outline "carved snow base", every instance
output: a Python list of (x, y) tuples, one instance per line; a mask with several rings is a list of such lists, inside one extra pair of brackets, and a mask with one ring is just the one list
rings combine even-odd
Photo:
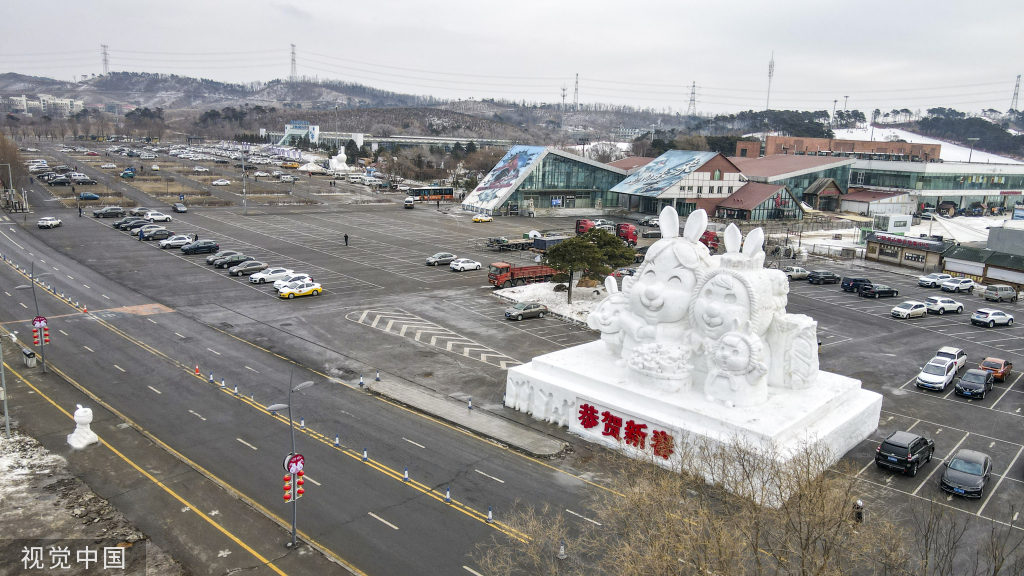
[(738, 436), (754, 443), (771, 444), (780, 449), (784, 457), (798, 450), (804, 443), (816, 441), (824, 443), (837, 460), (873, 432), (878, 425), (883, 396), (861, 388), (860, 380), (822, 371), (818, 372), (815, 386), (804, 389), (769, 387), (767, 402), (754, 406), (727, 407), (724, 403), (707, 401), (701, 388), (671, 393), (636, 382), (635, 374), (608, 354), (604, 342), (598, 341), (533, 358), (531, 362), (508, 369), (505, 406), (530, 414), (535, 418), (560, 425), (591, 441), (638, 456), (638, 450), (602, 433), (605, 429), (603, 422), (587, 429), (581, 424), (579, 410), (584, 404), (595, 407), (599, 416), (606, 410), (615, 416), (646, 425), (646, 449), (650, 455), (653, 431), (666, 431), (677, 440), (690, 436), (724, 443)]

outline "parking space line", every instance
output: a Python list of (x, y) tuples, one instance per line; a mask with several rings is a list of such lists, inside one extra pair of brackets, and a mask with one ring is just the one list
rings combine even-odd
[(1021, 372), (1011, 385), (1007, 387), (1005, 391), (987, 408), (993, 409), (994, 411), (996, 405), (1000, 402), (1003, 398), (1013, 387), (1020, 380), (1021, 376), (1024, 376), (1024, 372)]
[(1008, 467), (1004, 470), (995, 486), (989, 493), (984, 502), (975, 515), (980, 516), (982, 513), (995, 492), (996, 492), (1008, 473), (1020, 456), (1022, 451), (1024, 451), (1024, 446), (1021, 446), (1018, 450), (1015, 456)]
[[(931, 471), (928, 475), (918, 486), (910, 495), (916, 496), (918, 492), (930, 479), (939, 468), (939, 466), (934, 466)], [(946, 456), (942, 458), (942, 460), (951, 455), (956, 453), (957, 448), (970, 436), (970, 432), (966, 432), (962, 438)]]

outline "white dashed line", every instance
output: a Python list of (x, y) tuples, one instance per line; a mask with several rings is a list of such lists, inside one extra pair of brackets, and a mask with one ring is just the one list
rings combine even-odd
[(603, 525), (602, 524), (596, 521), (590, 519), (578, 513), (568, 509), (565, 511), (580, 518), (587, 521), (599, 526)]
[(110, 300), (110, 298), (104, 294), (102, 294), (100, 295), (106, 299)]
[(485, 473), (479, 470), (475, 470), (477, 473), (496, 481), (500, 483), (505, 483), (505, 481)]
[(115, 368), (122, 372), (127, 372), (124, 369), (117, 365), (114, 365)]
[(399, 528), (393, 524), (381, 518), (375, 514), (369, 511), (368, 515), (376, 519), (395, 530), (398, 530)]
[(74, 278), (72, 276), (68, 275), (67, 277), (72, 280), (74, 280)]
[(84, 348), (90, 352), (94, 352), (95, 351), (87, 346), (83, 346), (83, 348)]
[[(199, 414), (192, 410), (189, 410), (190, 413), (196, 416), (201, 419), (201, 420), (206, 421), (206, 418), (203, 417)], [(240, 442), (244, 443), (246, 442), (242, 441), (239, 439)]]
[(185, 336), (180, 334), (180, 333), (175, 332), (175, 335), (180, 337), (181, 338), (185, 338)]
[(12, 296), (11, 295), (10, 293), (5, 291), (4, 293), (8, 296)]
[(258, 371), (248, 366), (243, 366), (247, 369), (254, 372), (258, 373)]
[(421, 448), (425, 449), (425, 446), (422, 445), (418, 443), (403, 437), (402, 439), (407, 442)]
[(24, 303), (20, 303), (19, 301), (19, 303), (22, 307), (27, 309), (28, 308)]
[(147, 318), (148, 321), (152, 323), (157, 324), (157, 322), (151, 319), (149, 319)]
[[(236, 438), (236, 440), (250, 448), (254, 450), (258, 449), (254, 446), (239, 438)], [(202, 419), (205, 420), (205, 418)]]
[(308, 475), (303, 477), (307, 480), (318, 486), (321, 486), (321, 483), (318, 482), (311, 478)]
[(152, 386), (146, 386), (158, 394), (162, 394), (163, 393)]
[(63, 334), (63, 335), (68, 336), (70, 335), (65, 332), (65, 331), (59, 329), (57, 330)]
[(221, 355), (220, 353), (210, 348), (207, 348), (207, 349), (215, 354), (220, 355)]
[(87, 289), (91, 289), (88, 285), (84, 285), (83, 283), (83, 287), (85, 287)]
[(476, 576), (483, 576), (483, 575), (476, 571), (464, 565), (463, 569)]

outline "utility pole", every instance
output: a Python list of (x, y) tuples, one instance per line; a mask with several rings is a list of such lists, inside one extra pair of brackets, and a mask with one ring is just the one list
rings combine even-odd
[(968, 164), (969, 162), (970, 164), (973, 153), (973, 149), (976, 141), (980, 140), (977, 136), (973, 138), (968, 138), (968, 139), (971, 143), (971, 148), (970, 150)]
[(1022, 75), (1017, 75), (1016, 82), (1012, 99), (1010, 109), (1016, 111), (1018, 108), (1018, 98), (1021, 76)]
[(847, 105), (849, 96), (847, 95), (848, 96), (844, 96), (844, 111), (848, 110), (847, 109)]
[(574, 106), (574, 111), (578, 111), (579, 102), (578, 98), (579, 94), (579, 85), (578, 72), (576, 75), (575, 85), (574, 98), (573, 102)]
[(296, 46), (295, 44), (291, 44), (291, 65), (290, 82), (297, 82), (297, 75), (296, 54), (295, 50)]
[(834, 106), (831, 125), (832, 123), (832, 128), (835, 128), (836, 124), (835, 119), (835, 113), (837, 105), (838, 100), (836, 98), (834, 101)]
[(774, 55), (773, 50), (769, 64), (768, 77), (768, 87), (766, 101), (766, 132), (770, 125), (768, 120), (770, 109), (770, 91), (773, 78), (774, 74)]
[(691, 90), (688, 107), (686, 113), (687, 116), (696, 116), (695, 92), (696, 86), (695, 87), (695, 80), (691, 86)]
[[(101, 45), (102, 51), (102, 58), (103, 74), (106, 75), (109, 73), (108, 48), (108, 45)], [(1018, 79), (1019, 82), (1019, 76)]]

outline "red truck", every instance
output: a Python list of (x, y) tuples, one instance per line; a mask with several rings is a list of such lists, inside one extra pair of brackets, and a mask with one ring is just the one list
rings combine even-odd
[(712, 254), (716, 253), (719, 248), (719, 240), (717, 234), (713, 231), (709, 230), (704, 232), (700, 238), (700, 242), (706, 245), (709, 249)]
[(636, 226), (632, 224), (625, 223), (616, 224), (616, 236), (624, 241), (628, 246), (632, 247), (637, 244), (638, 234)]
[(587, 233), (596, 226), (596, 223), (593, 221), (585, 219), (581, 219), (576, 221), (575, 231), (577, 235), (581, 235)]
[(547, 281), (558, 272), (550, 267), (541, 265), (529, 266), (515, 266), (506, 262), (496, 262), (489, 265), (488, 270), (488, 282), (498, 288), (509, 288), (513, 286), (520, 286), (526, 284)]

